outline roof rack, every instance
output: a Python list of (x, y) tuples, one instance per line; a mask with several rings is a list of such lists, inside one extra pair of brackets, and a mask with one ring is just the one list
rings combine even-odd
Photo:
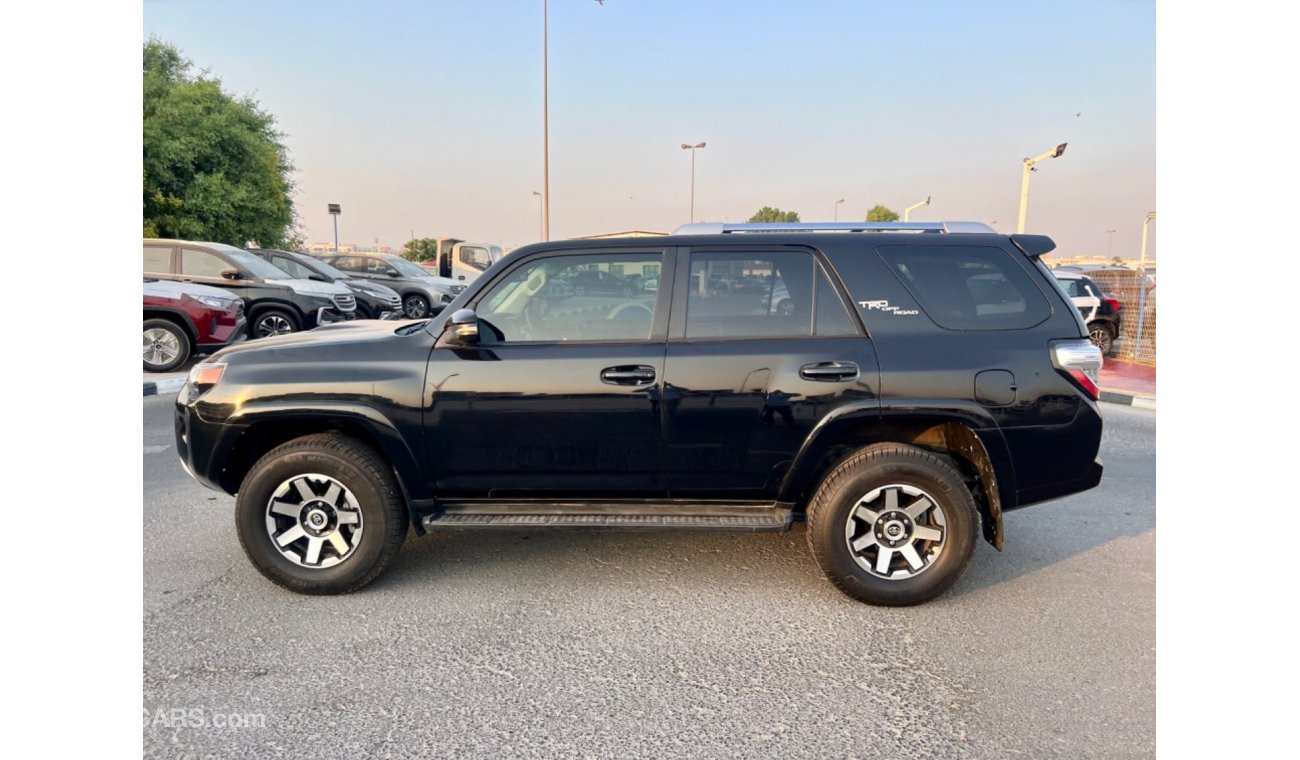
[(940, 222), (842, 222), (776, 223), (694, 223), (680, 226), (674, 231), (673, 235), (692, 235), (777, 232), (900, 232), (923, 233), (997, 233), (992, 227), (982, 222), (956, 221)]

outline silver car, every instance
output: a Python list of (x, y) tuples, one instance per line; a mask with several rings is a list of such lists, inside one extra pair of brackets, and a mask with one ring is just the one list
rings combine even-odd
[(399, 256), (385, 253), (330, 253), (319, 256), (322, 260), (352, 276), (380, 283), (396, 291), (401, 295), (404, 312), (408, 318), (422, 318), (439, 312), (465, 289), (465, 285), (449, 278), (436, 276), (417, 264)]

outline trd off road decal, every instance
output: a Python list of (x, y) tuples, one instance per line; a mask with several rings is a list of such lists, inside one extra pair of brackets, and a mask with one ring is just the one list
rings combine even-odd
[(918, 309), (902, 309), (896, 306), (891, 306), (887, 300), (858, 301), (859, 306), (868, 310), (878, 310), (890, 313), (896, 316), (912, 316), (920, 314)]

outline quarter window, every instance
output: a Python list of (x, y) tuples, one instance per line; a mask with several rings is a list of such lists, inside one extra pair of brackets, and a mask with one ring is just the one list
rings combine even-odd
[(853, 320), (836, 290), (831, 284), (825, 271), (817, 267), (816, 311), (815, 332), (817, 336), (852, 336), (857, 334)]
[(1040, 323), (1050, 315), (1051, 309), (1043, 295), (1009, 253), (999, 248), (980, 246), (889, 245), (878, 248), (879, 254), (928, 315), (941, 327), (954, 330), (983, 330), (1024, 329)]
[(168, 247), (153, 246), (145, 245), (143, 249), (143, 272), (153, 274), (171, 274), (171, 267), (172, 248)]
[[(502, 333), (506, 342), (553, 342), (642, 341), (650, 338), (658, 290), (644, 287), (645, 271), (657, 272), (663, 260), (660, 253), (602, 253), (598, 254), (550, 256), (524, 264), (493, 284), (479, 302), (478, 316)], [(615, 267), (622, 267), (623, 275), (612, 274)]]

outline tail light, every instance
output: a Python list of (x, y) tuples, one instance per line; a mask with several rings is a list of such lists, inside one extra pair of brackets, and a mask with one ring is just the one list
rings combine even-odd
[(1087, 339), (1053, 341), (1050, 345), (1051, 355), (1054, 368), (1074, 381), (1092, 400), (1099, 399), (1099, 375), (1103, 362), (1101, 350)]
[(1121, 309), (1121, 304), (1117, 299), (1113, 298), (1104, 298), (1105, 301), (1114, 312), (1118, 313)]

